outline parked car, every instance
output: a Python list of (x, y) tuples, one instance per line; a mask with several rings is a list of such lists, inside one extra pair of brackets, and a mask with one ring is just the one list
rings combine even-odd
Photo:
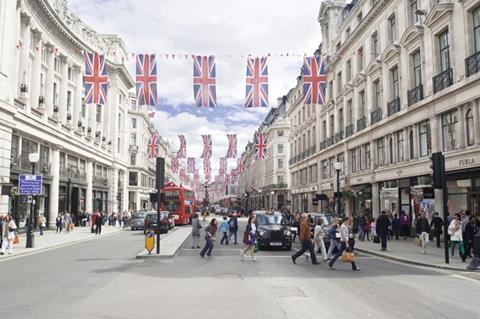
[(257, 235), (257, 240), (259, 249), (272, 248), (282, 248), (287, 250), (291, 250), (292, 244), (292, 235), (280, 212), (262, 211), (255, 211), (252, 213), (256, 215)]
[(321, 219), (323, 220), (323, 225), (322, 227), (324, 231), (326, 236), (325, 235), (324, 241), (328, 248), (330, 242), (328, 237), (327, 235), (330, 229), (332, 224), (333, 216), (331, 213), (309, 213), (309, 221), (311, 229), (312, 236), (313, 236), (314, 230), (318, 220)]
[[(157, 212), (148, 212), (145, 217), (144, 224), (144, 232), (145, 234), (147, 230), (153, 230), (156, 234), (157, 230)], [(170, 222), (168, 216), (168, 211), (166, 212), (161, 212), (160, 219), (160, 223), (159, 232), (160, 234), (165, 233), (167, 233), (170, 228)]]
[(130, 227), (132, 231), (135, 230), (143, 230), (144, 228), (145, 223), (144, 223), (146, 215), (146, 212), (136, 212), (134, 213), (133, 213), (129, 222), (130, 222)]

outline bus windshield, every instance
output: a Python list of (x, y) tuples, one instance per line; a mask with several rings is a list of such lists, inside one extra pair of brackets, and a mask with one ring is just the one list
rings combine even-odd
[(180, 207), (180, 201), (178, 200), (166, 200), (164, 204), (165, 209), (171, 212), (177, 211)]

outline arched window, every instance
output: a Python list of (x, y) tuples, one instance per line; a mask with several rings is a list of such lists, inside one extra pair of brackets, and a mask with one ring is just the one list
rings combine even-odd
[(467, 146), (470, 146), (474, 144), (474, 121), (472, 109), (469, 109), (466, 114), (466, 132), (467, 142)]
[(414, 136), (413, 131), (410, 131), (409, 136), (409, 141), (410, 155), (410, 159), (414, 159)]

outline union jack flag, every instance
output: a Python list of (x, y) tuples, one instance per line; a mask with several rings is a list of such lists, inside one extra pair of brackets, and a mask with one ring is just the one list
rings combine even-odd
[(178, 159), (176, 157), (172, 157), (171, 160), (171, 169), (173, 173), (177, 173), (178, 171), (179, 166)]
[(308, 57), (304, 57), (304, 64), (302, 68), (303, 86), (304, 104), (325, 104), (326, 76), (323, 64), (322, 56), (318, 55)]
[(159, 145), (160, 135), (156, 133), (153, 133), (149, 139), (148, 144), (148, 152), (149, 158), (157, 158), (158, 156), (158, 151)]
[(187, 160), (187, 172), (190, 173), (194, 173), (195, 171), (195, 158), (189, 157)]
[(157, 66), (156, 59), (155, 55), (141, 54), (136, 54), (136, 89), (138, 105), (157, 106)]
[(216, 77), (215, 56), (193, 56), (193, 79), (194, 93), (195, 105), (198, 107), (216, 107)]
[(196, 184), (197, 182), (198, 184), (199, 178), (199, 170), (197, 169), (195, 169), (193, 174), (193, 178)]
[(256, 159), (262, 159), (266, 158), (267, 154), (267, 133), (263, 133), (257, 132), (255, 134), (255, 149)]
[(212, 142), (211, 135), (202, 135), (202, 136), (204, 147), (203, 154), (202, 152), (201, 158), (203, 158), (210, 159), (210, 158), (212, 154)]
[(237, 169), (239, 173), (243, 173), (244, 169), (244, 165), (243, 158), (239, 158), (237, 161)]
[(186, 140), (184, 135), (178, 135), (180, 143), (179, 149), (177, 153), (177, 158), (185, 158), (186, 156)]
[(205, 175), (210, 175), (211, 171), (210, 160), (209, 158), (204, 158), (203, 162), (204, 170)]
[(226, 173), (227, 169), (227, 159), (222, 157), (221, 159), (220, 157), (220, 164), (219, 173), (220, 175), (224, 175)]
[(181, 181), (185, 182), (186, 181), (186, 177), (185, 170), (184, 168), (181, 168), (179, 174), (179, 178), (180, 176)]
[(227, 152), (226, 157), (227, 158), (236, 158), (237, 156), (237, 135), (235, 134), (227, 134), (228, 142), (229, 143)]
[(99, 54), (96, 52), (92, 53), (85, 53), (85, 73), (83, 77), (85, 93), (85, 104), (99, 104), (104, 105), (106, 102), (108, 90), (108, 79), (107, 68), (104, 54)]
[(246, 98), (244, 104), (244, 108), (259, 107), (269, 107), (268, 96), (268, 74), (267, 57), (257, 58), (247, 58), (246, 83)]

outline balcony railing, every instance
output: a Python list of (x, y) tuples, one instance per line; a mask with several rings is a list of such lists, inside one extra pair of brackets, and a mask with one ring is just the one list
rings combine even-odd
[(342, 139), (343, 141), (344, 132), (342, 129), (341, 131), (335, 134), (335, 143), (337, 143), (341, 141)]
[(382, 120), (382, 111), (381, 107), (377, 107), (377, 109), (371, 112), (371, 121), (372, 125)]
[(108, 186), (108, 178), (105, 178), (101, 176), (94, 176), (93, 179), (93, 184), (99, 185)]
[(321, 150), (322, 150), (326, 148), (327, 146), (326, 145), (326, 141), (322, 141), (321, 143), (320, 141), (319, 148)]
[(333, 134), (331, 137), (327, 138), (327, 147), (333, 145), (335, 140)]
[(288, 185), (284, 183), (281, 183), (277, 184), (273, 184), (272, 183), (271, 188), (282, 189), (288, 188)]
[(313, 145), (310, 149), (310, 154), (313, 155), (316, 153), (316, 145)]
[(86, 181), (86, 173), (79, 170), (78, 168), (74, 167), (60, 167), (60, 177), (76, 180), (81, 181)]
[(137, 146), (139, 145), (130, 145), (129, 147), (129, 151), (132, 152), (138, 152), (139, 147)]
[(453, 72), (452, 68), (450, 68), (433, 77), (433, 92), (436, 93), (452, 85), (453, 83)]
[(390, 116), (400, 111), (400, 99), (401, 98), (397, 97), (395, 99), (389, 102), (388, 102), (387, 106), (388, 110), (387, 109), (388, 115), (389, 116)]
[(347, 126), (346, 125), (345, 132), (345, 136), (346, 138), (354, 134), (354, 126), (355, 125), (351, 124)]
[(466, 73), (467, 77), (468, 77), (479, 72), (480, 72), (480, 51), (474, 54), (466, 59), (465, 60)]
[(366, 128), (367, 124), (367, 119), (365, 116), (357, 120), (357, 132), (362, 130)]
[(420, 101), (424, 98), (423, 93), (423, 86), (421, 83), (420, 85), (408, 91), (408, 104), (409, 106), (414, 104)]

